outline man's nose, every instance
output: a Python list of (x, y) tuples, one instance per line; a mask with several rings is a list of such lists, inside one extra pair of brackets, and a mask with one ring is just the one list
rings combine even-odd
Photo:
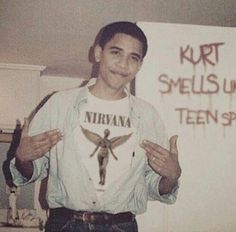
[(119, 59), (118, 63), (121, 68), (126, 69), (127, 69), (128, 65), (128, 58), (125, 56), (121, 56)]

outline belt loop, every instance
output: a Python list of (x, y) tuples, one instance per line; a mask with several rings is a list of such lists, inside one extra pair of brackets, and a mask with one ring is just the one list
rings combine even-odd
[(89, 221), (89, 213), (85, 211), (85, 212), (82, 213), (82, 221), (85, 222)]
[(85, 222), (86, 220), (85, 216), (86, 212), (83, 212), (82, 215), (82, 221)]

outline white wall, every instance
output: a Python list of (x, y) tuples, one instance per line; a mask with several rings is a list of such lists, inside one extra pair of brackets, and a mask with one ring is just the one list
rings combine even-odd
[(14, 128), (17, 119), (23, 120), (24, 117), (28, 115), (37, 103), (39, 96), (39, 88), (38, 88), (40, 81), (40, 69), (37, 68), (33, 69), (30, 68), (31, 66), (8, 65), (2, 65), (1, 63), (0, 68), (0, 125), (3, 127), (7, 127)]
[(5, 64), (0, 64), (0, 127), (2, 128), (13, 129), (16, 123), (16, 119), (19, 119), (23, 124), (24, 117), (27, 117), (40, 101), (47, 95), (54, 91), (76, 87), (80, 85), (84, 79), (82, 78), (52, 77), (54, 76), (41, 76), (40, 73), (45, 67), (38, 66)]
[[(145, 216), (153, 223), (141, 223), (142, 231), (177, 232), (236, 232), (236, 200), (234, 196), (236, 191), (236, 176), (235, 172), (236, 154), (235, 140), (236, 136), (236, 67), (235, 63), (236, 51), (236, 28), (228, 28), (157, 23), (139, 23), (139, 24), (147, 35), (149, 43), (149, 51), (142, 68), (136, 79), (136, 92), (139, 97), (143, 98), (155, 106), (160, 113), (166, 125), (169, 136), (178, 133), (179, 158), (182, 168), (181, 186), (179, 190), (179, 197), (175, 205), (165, 206), (160, 210), (160, 203), (151, 204)], [(217, 112), (217, 121), (207, 117), (206, 111), (213, 113)], [(185, 111), (180, 116), (179, 108), (187, 108), (189, 112)], [(224, 91), (224, 82), (227, 83), (227, 88), (231, 93)], [(210, 74), (215, 78), (207, 79)], [(212, 45), (216, 43), (224, 43), (220, 45)], [(201, 94), (196, 92), (201, 89)], [(163, 219), (160, 223), (159, 218)], [(192, 79), (195, 74), (195, 80)]]

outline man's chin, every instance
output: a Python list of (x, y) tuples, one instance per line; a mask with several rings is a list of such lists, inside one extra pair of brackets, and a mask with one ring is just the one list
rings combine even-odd
[(109, 87), (115, 91), (119, 92), (120, 90), (122, 92), (126, 86), (126, 84), (122, 83), (123, 84), (118, 84), (110, 83), (110, 86)]

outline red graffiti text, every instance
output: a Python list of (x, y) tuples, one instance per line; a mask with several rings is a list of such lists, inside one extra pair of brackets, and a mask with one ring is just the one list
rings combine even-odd
[(217, 43), (213, 43), (200, 45), (198, 51), (189, 45), (188, 45), (184, 47), (181, 46), (180, 49), (180, 63), (183, 64), (185, 63), (183, 62), (188, 62), (192, 64), (192, 65), (196, 65), (200, 63), (201, 63), (205, 66), (208, 64), (212, 66), (216, 65), (219, 61), (219, 47), (225, 44), (223, 42), (219, 42)]

